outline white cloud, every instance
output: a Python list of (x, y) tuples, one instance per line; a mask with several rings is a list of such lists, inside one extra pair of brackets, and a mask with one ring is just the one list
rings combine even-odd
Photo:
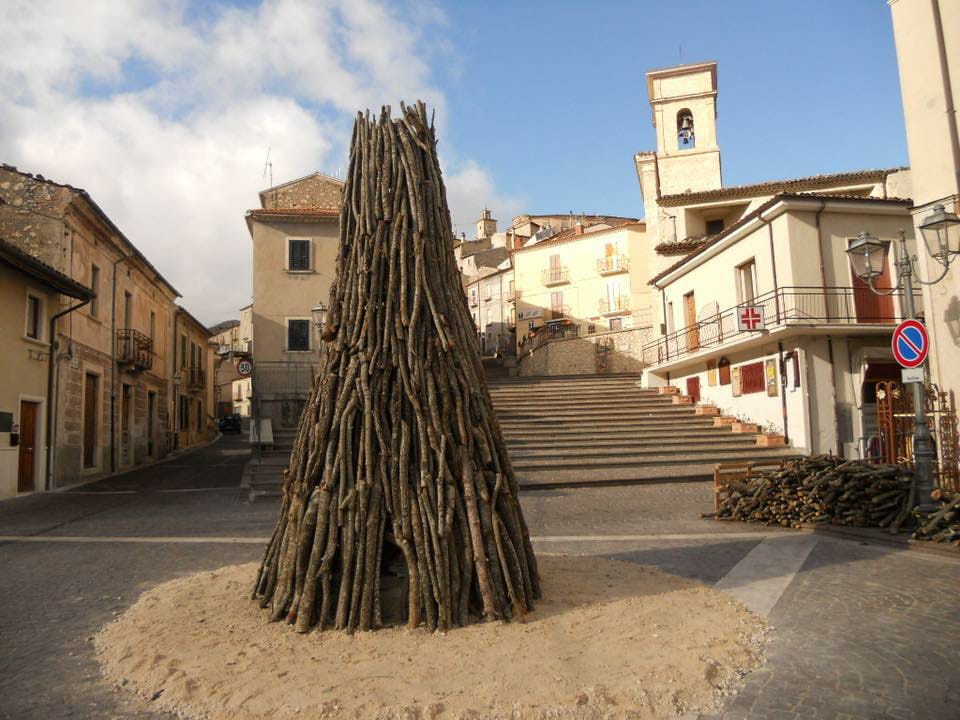
[[(418, 23), (443, 21), (437, 11), (413, 13), (411, 22), (371, 0), (266, 0), (258, 7), (221, 9), (208, 19), (190, 21), (187, 3), (175, 0), (13, 1), (0, 8), (5, 40), (0, 46), (0, 160), (85, 188), (129, 237), (184, 295), (183, 303), (209, 324), (232, 316), (250, 299), (250, 241), (242, 218), (245, 210), (256, 205), (267, 147), (271, 148), (275, 181), (280, 182), (320, 169), (331, 173), (344, 163), (354, 111), (420, 97), (438, 110), (438, 125), (446, 116), (443, 93), (431, 85), (428, 61), (418, 50), (424, 29)], [(447, 169), (448, 194), (455, 221), (476, 215), (482, 203), (505, 210), (516, 205), (496, 195), (490, 175), (469, 159)]]

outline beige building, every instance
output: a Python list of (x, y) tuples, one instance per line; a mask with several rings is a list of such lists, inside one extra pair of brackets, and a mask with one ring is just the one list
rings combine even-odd
[(514, 274), (511, 257), (503, 247), (489, 251), (478, 253), (473, 257), (479, 265), (475, 274), (463, 276), (464, 289), (468, 299), (468, 304), (477, 334), (481, 355), (513, 355), (515, 351), (515, 310), (513, 302), (514, 284)]
[(0, 239), (0, 344), (4, 349), (0, 356), (0, 375), (4, 380), (0, 385), (0, 498), (45, 488), (46, 481), (48, 437), (52, 430), (48, 413), (51, 379), (50, 319), (60, 310), (62, 297), (68, 309), (77, 310), (93, 299), (90, 290), (15, 246)]
[(241, 378), (238, 366), (239, 360), (249, 360), (250, 356), (240, 338), (241, 324), (239, 320), (228, 320), (209, 328), (211, 335), (210, 342), (215, 350), (214, 406), (216, 417), (220, 418), (237, 412), (233, 400), (233, 382)]
[(651, 321), (651, 292), (645, 281), (648, 253), (644, 223), (633, 221), (614, 226), (601, 222), (587, 227), (579, 223), (571, 229), (513, 251), (518, 353), (528, 351), (531, 344), (538, 345), (546, 339), (590, 334), (649, 326)]
[(256, 339), (252, 408), (254, 416), (271, 420), (273, 428), (295, 427), (318, 366), (319, 335), (312, 316), (313, 307), (328, 303), (330, 287), (335, 275), (338, 248), (341, 181), (318, 173), (260, 192), (261, 207), (247, 212), (246, 221), (253, 244), (253, 277), (252, 334)]
[[(170, 391), (173, 344), (173, 301), (179, 294), (118, 228), (85, 191), (0, 165), (0, 236), (96, 293), (90, 304), (57, 320), (53, 392), (48, 405), (54, 419), (51, 436), (53, 447), (49, 489), (161, 458), (173, 447), (173, 401)], [(59, 312), (68, 306), (68, 299), (62, 297), (49, 311)]]
[[(849, 457), (874, 455), (877, 449), (876, 382), (900, 377), (890, 350), (890, 334), (905, 312), (902, 294), (878, 296), (852, 274), (846, 250), (862, 230), (891, 241), (905, 227), (910, 249), (914, 248), (909, 216), (912, 189), (910, 171), (905, 168), (848, 172), (738, 186), (723, 186), (716, 124), (717, 68), (713, 62), (654, 71), (647, 76), (658, 146), (656, 152), (638, 153), (635, 158), (651, 237), (651, 265), (658, 271), (650, 282), (660, 296), (654, 304), (661, 336), (642, 347), (646, 382), (652, 386), (672, 384), (696, 401), (715, 404), (724, 412), (784, 436), (788, 443), (811, 452), (834, 452)], [(877, 287), (891, 287), (896, 273), (891, 260)]]
[(215, 418), (215, 386), (216, 348), (210, 341), (210, 331), (198, 320), (184, 308), (176, 306), (173, 325), (174, 347), (173, 363), (174, 367), (172, 393), (176, 415), (174, 419), (175, 448), (186, 448), (211, 440), (216, 433)]
[[(947, 212), (960, 216), (960, 142), (957, 113), (960, 106), (960, 3), (942, 0), (889, 0), (894, 31), (913, 185), (913, 221), (917, 228), (916, 235), (920, 239), (919, 225), (941, 204)], [(939, 283), (923, 287), (926, 321), (931, 343), (929, 364), (931, 380), (945, 389), (960, 393), (960, 287), (960, 258), (954, 257), (951, 267)], [(926, 281), (934, 280), (944, 273), (944, 266), (932, 258), (928, 248), (922, 247), (918, 253), (919, 276)], [(951, 232), (960, 234), (960, 228), (954, 227)]]

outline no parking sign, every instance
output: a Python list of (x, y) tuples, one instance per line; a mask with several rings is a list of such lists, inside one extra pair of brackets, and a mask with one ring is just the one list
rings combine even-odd
[(910, 319), (900, 323), (895, 330), (892, 337), (892, 350), (894, 357), (901, 366), (908, 369), (919, 367), (926, 359), (929, 349), (929, 340), (927, 332), (923, 324), (916, 320)]

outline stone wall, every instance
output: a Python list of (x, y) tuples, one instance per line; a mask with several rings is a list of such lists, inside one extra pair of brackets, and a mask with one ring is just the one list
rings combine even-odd
[(646, 327), (613, 332), (552, 340), (520, 357), (518, 364), (520, 376), (575, 375), (614, 373), (640, 373), (644, 367), (641, 358), (641, 347), (655, 337), (653, 329)]
[(7, 165), (0, 165), (0, 237), (55, 268), (70, 273), (65, 267), (61, 248), (64, 229), (62, 220), (66, 206), (71, 202), (74, 191), (64, 186), (46, 182), (37, 177), (22, 173)]
[(340, 205), (340, 196), (343, 185), (340, 181), (330, 177), (318, 174), (261, 192), (261, 199), (264, 209), (318, 208), (338, 209)]

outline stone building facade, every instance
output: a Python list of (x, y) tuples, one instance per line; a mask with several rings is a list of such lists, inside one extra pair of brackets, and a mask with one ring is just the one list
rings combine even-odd
[(176, 410), (173, 425), (176, 448), (185, 448), (211, 440), (215, 433), (215, 390), (216, 348), (210, 341), (210, 331), (198, 320), (184, 308), (177, 306), (175, 310), (173, 330), (174, 342), (172, 386), (173, 405)]
[[(247, 211), (246, 219), (253, 246), (253, 301), (251, 311), (252, 336), (256, 339), (251, 409), (257, 418), (270, 420), (274, 430), (295, 427), (319, 365), (320, 339), (313, 320), (313, 307), (329, 302), (330, 286), (335, 276), (339, 237), (340, 196), (343, 184), (334, 178), (317, 173), (260, 192), (260, 208)], [(241, 336), (245, 321), (241, 318)]]
[[(53, 392), (48, 404), (54, 420), (50, 440), (53, 445), (50, 489), (163, 458), (174, 445), (172, 371), (174, 301), (180, 295), (84, 190), (0, 165), (0, 231), (12, 244), (89, 289), (96, 295), (88, 305), (57, 320)], [(61, 296), (50, 310), (59, 312), (69, 307), (70, 299)]]

